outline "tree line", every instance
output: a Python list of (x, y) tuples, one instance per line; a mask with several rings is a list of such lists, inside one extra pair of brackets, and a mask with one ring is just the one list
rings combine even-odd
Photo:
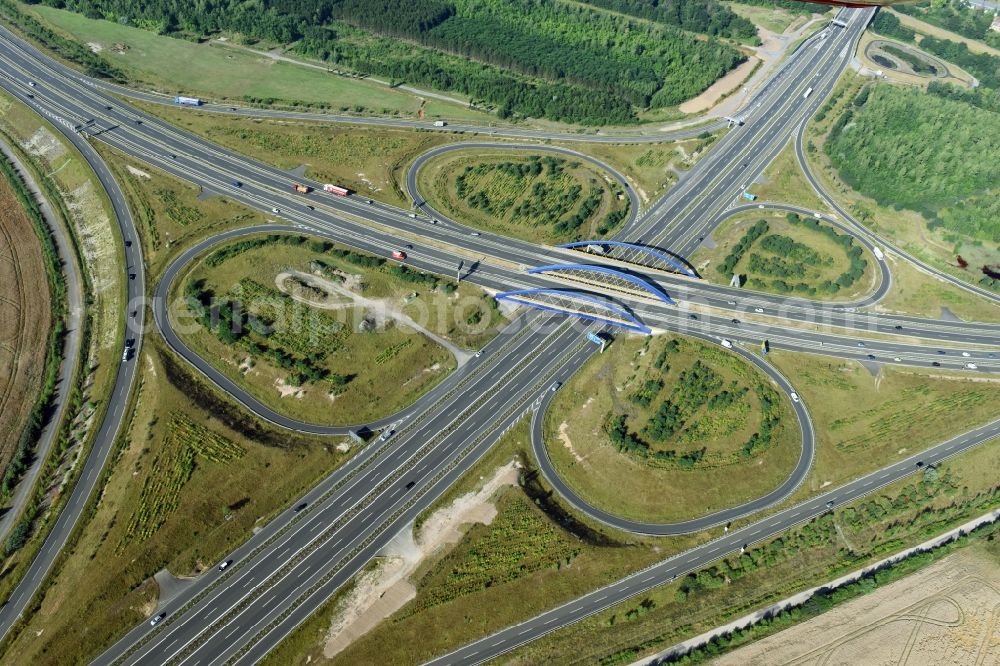
[[(244, 40), (292, 44), (298, 52), (364, 74), (461, 93), (496, 110), (501, 117), (530, 116), (590, 125), (635, 123), (637, 108), (672, 106), (694, 96), (745, 59), (738, 51), (712, 37), (700, 40), (684, 30), (730, 36), (746, 33), (747, 26), (727, 8), (711, 0), (654, 4), (673, 19), (651, 22), (596, 10), (584, 4), (534, 2), (530, 0), (306, 0), (292, 5), (271, 0), (248, 3), (231, 0), (198, 0), (189, 3), (161, 0), (133, 3), (122, 0), (44, 0), (47, 4), (172, 36), (198, 39), (223, 32), (238, 33)], [(105, 63), (99, 56), (80, 54), (77, 58)]]

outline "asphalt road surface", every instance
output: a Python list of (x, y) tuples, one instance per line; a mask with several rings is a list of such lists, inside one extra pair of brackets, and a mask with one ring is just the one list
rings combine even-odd
[[(522, 414), (536, 408), (554, 385), (570, 376), (594, 351), (583, 339), (586, 327), (539, 315), (521, 317), (520, 330), (501, 336), (478, 362), (450, 380), (449, 388), (426, 398), (420, 409), (406, 410), (390, 439), (373, 442), (304, 497), (305, 510), (281, 513), (232, 555), (233, 566), (204, 575), (163, 608), (168, 617), (154, 629), (143, 622), (103, 655), (97, 663), (255, 663), (319, 606), (483, 454)], [(0, 57), (6, 76), (0, 83), (86, 144), (72, 128), (189, 181), (260, 210), (273, 211), (279, 219), (363, 249), (387, 252), (394, 237), (428, 239), (414, 254), (413, 265), (451, 275), (459, 260), (470, 264), (468, 279), (512, 288), (551, 284), (556, 278), (522, 274), (523, 267), (567, 257), (567, 252), (499, 238), (477, 237), (450, 220), (435, 225), (395, 208), (353, 197), (303, 197), (290, 192), (290, 176), (267, 165), (239, 156), (124, 105), (93, 83), (0, 31)], [(697, 246), (824, 98), (848, 63), (852, 47), (872, 14), (847, 11), (848, 28), (827, 28), (808, 40), (748, 105), (746, 125), (732, 129), (670, 192), (625, 227), (622, 238), (667, 247), (683, 256)], [(895, 354), (915, 365), (936, 363), (937, 351), (915, 342), (867, 340), (865, 349), (843, 334), (807, 331), (780, 325), (786, 309), (798, 316), (828, 317), (860, 331), (859, 321), (880, 331), (891, 318), (845, 312), (843, 307), (745, 293), (667, 276), (656, 277), (692, 303), (700, 297), (719, 309), (748, 307), (743, 302), (767, 304), (762, 322), (734, 324), (725, 316), (681, 311), (643, 299), (623, 297), (652, 326), (759, 344), (761, 332), (774, 332), (774, 344), (850, 358)], [(499, 634), (443, 658), (449, 663), (476, 663), (666, 580), (675, 566), (696, 567), (733, 543), (729, 537), (679, 556), (597, 593), (519, 626), (513, 635)], [(826, 497), (842, 503), (869, 486), (880, 486), (913, 470), (900, 463), (761, 521), (756, 532), (736, 532), (746, 539), (764, 538), (825, 510)], [(996, 328), (903, 318), (909, 328), (950, 341), (963, 331), (975, 342), (996, 340)], [(924, 457), (949, 455), (990, 437), (995, 430), (981, 429), (928, 451)], [(177, 337), (170, 344), (210, 378), (211, 367), (188, 356)], [(506, 136), (567, 139), (563, 134), (517, 132)], [(27, 80), (37, 81), (36, 96), (27, 100)], [(633, 136), (633, 141), (662, 141), (670, 136)], [(161, 309), (157, 320), (166, 337), (170, 333)], [(36, 564), (56, 556), (45, 549)], [(117, 393), (113, 404), (125, 405), (125, 396)], [(947, 359), (959, 358), (955, 349), (948, 349)], [(10, 602), (0, 613), (8, 622)], [(135, 237), (130, 222), (122, 232)]]

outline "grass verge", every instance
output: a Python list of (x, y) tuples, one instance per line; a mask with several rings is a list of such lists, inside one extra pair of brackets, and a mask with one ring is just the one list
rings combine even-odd
[(396, 412), (430, 389), (456, 367), (456, 357), (442, 345), (480, 347), (495, 334), (504, 321), (492, 298), (468, 283), (461, 285), (376, 257), (298, 235), (267, 235), (235, 241), (211, 250), (172, 286), (171, 318), (175, 327), (193, 349), (269, 406), (296, 419), (329, 423), (360, 423)]
[(741, 213), (725, 221), (712, 235), (716, 247), (700, 246), (691, 259), (702, 278), (717, 284), (728, 284), (734, 274), (740, 275), (745, 287), (752, 290), (830, 301), (858, 299), (874, 291), (878, 277), (875, 258), (848, 234), (825, 223), (791, 214), (765, 210)]
[(648, 522), (681, 520), (708, 513), (766, 494), (790, 473), (800, 455), (799, 430), (787, 402), (755, 368), (726, 351), (680, 336), (618, 338), (603, 354), (594, 357), (559, 391), (546, 416), (545, 441), (550, 459), (563, 481), (588, 502), (615, 515)]
[(590, 164), (563, 155), (511, 153), (503, 150), (454, 151), (429, 161), (418, 174), (418, 189), (432, 206), (453, 218), (471, 226), (505, 235), (543, 243), (566, 242), (580, 238), (604, 237), (617, 229), (628, 214), (629, 199), (616, 181)]
[(151, 576), (164, 567), (176, 576), (198, 575), (249, 536), (254, 527), (266, 521), (348, 457), (330, 440), (319, 440), (276, 429), (251, 417), (193, 374), (156, 340), (150, 340), (136, 360), (141, 366), (136, 403), (123, 444), (115, 457), (100, 505), (82, 527), (79, 539), (64, 561), (42, 603), (29, 619), (26, 630), (9, 645), (5, 655), (15, 663), (63, 664), (86, 663), (117, 636), (149, 615), (155, 606), (159, 591)]

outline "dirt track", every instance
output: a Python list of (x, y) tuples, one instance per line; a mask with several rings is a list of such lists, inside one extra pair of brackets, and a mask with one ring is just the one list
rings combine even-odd
[(1000, 663), (1000, 566), (981, 546), (964, 549), (919, 572), (831, 610), (813, 619), (734, 651), (712, 662), (715, 666), (778, 665), (885, 665), (995, 666)]

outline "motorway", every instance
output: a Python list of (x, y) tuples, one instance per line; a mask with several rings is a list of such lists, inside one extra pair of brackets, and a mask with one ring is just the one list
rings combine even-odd
[[(565, 381), (594, 351), (583, 339), (587, 326), (533, 313), (518, 318), (504, 334), (416, 406), (373, 425), (396, 431), (389, 440), (377, 439), (300, 500), (308, 505), (301, 513), (283, 512), (228, 557), (235, 563), (224, 572), (210, 571), (162, 608), (168, 617), (154, 629), (142, 622), (95, 663), (255, 663), (375, 556), (391, 538), (425, 509), (527, 411), (540, 414), (555, 382)], [(0, 55), (5, 75), (0, 84), (49, 118), (77, 143), (93, 149), (73, 128), (156, 167), (259, 210), (278, 208), (282, 223), (259, 230), (304, 230), (378, 254), (411, 238), (420, 245), (407, 263), (448, 275), (460, 260), (469, 263), (468, 279), (495, 290), (560, 285), (562, 278), (523, 274), (524, 266), (554, 263), (580, 254), (470, 231), (445, 217), (433, 225), (402, 210), (352, 197), (346, 199), (293, 196), (287, 173), (238, 155), (122, 104), (99, 85), (55, 62), (0, 29)], [(763, 334), (780, 347), (866, 361), (898, 358), (910, 365), (931, 365), (943, 357), (954, 368), (964, 363), (954, 344), (995, 345), (998, 327), (848, 312), (859, 304), (820, 304), (741, 291), (650, 270), (641, 272), (683, 301), (680, 309), (627, 293), (615, 295), (655, 328), (758, 344)], [(756, 178), (824, 99), (849, 61), (851, 50), (872, 14), (846, 11), (847, 29), (828, 28), (808, 40), (748, 105), (746, 126), (732, 129), (667, 195), (642, 212), (631, 188), (633, 218), (625, 224), (621, 239), (665, 247), (683, 256), (692, 251), (731, 210), (744, 184)], [(603, 590), (447, 656), (442, 663), (476, 663), (665, 581), (681, 567), (694, 568), (747, 541), (765, 538), (822, 512), (830, 498), (840, 503), (913, 472), (913, 461), (904, 461), (769, 517), (718, 542), (694, 549)], [(345, 432), (289, 421), (268, 410), (216, 372), (173, 333), (164, 303), (173, 279), (200, 250), (250, 231), (240, 230), (190, 249), (175, 261), (157, 287), (153, 310), (155, 323), (176, 352), (254, 412), (286, 427), (330, 434)], [(996, 423), (925, 452), (923, 460), (930, 462), (996, 436)], [(804, 444), (797, 471), (774, 492), (783, 497), (800, 482), (813, 457), (806, 407), (798, 406)], [(848, 331), (889, 333), (891, 339), (845, 338), (845, 333), (802, 330), (795, 323), (816, 322)], [(15, 595), (0, 612), (5, 633), (28, 600)], [(124, 376), (110, 405), (123, 409), (132, 378)], [(47, 571), (59, 550), (47, 544), (35, 566)], [(124, 238), (137, 238), (128, 213), (117, 208)], [(1000, 369), (984, 349), (974, 351), (983, 371)], [(941, 357), (917, 338), (941, 340), (951, 345)], [(566, 135), (536, 133), (504, 136), (570, 140)], [(37, 575), (21, 585), (30, 593), (42, 581)], [(631, 137), (635, 141), (666, 140), (669, 135)], [(691, 304), (713, 308), (691, 318)], [(108, 176), (107, 191), (120, 201), (120, 193)], [(751, 321), (731, 323), (736, 312), (746, 312)], [(72, 527), (76, 518), (67, 510), (59, 517)], [(82, 486), (79, 503), (89, 497), (92, 486)], [(91, 455), (83, 473), (100, 464)], [(880, 293), (888, 286), (884, 265)], [(141, 256), (132, 256), (132, 266), (141, 267)], [(714, 525), (719, 515), (699, 519)], [(757, 306), (766, 311), (753, 322)], [(816, 92), (803, 99), (807, 85)]]
[[(115, 441), (125, 414), (136, 373), (136, 363), (121, 363), (117, 369), (114, 386), (92, 444), (68, 499), (60, 512), (39, 553), (0, 611), (0, 638), (7, 636), (39, 589), (71, 534), (103, 475), (104, 468)], [(126, 309), (119, 314), (125, 337), (136, 336), (134, 355), (138, 356), (142, 342), (137, 332), (143, 329), (145, 312), (140, 306), (135, 318), (127, 318), (127, 312), (144, 301), (146, 287), (142, 251), (139, 243), (133, 243), (131, 247), (122, 248), (121, 266)], [(123, 237), (136, 238), (134, 223), (123, 194), (106, 165), (89, 142), (63, 123), (53, 122), (53, 126), (81, 153), (107, 193)], [(3, 85), (7, 91), (29, 106), (31, 101), (22, 87)], [(124, 352), (124, 338), (122, 338), (115, 353)], [(53, 116), (39, 109), (48, 120), (54, 120)], [(135, 275), (134, 279), (127, 279), (130, 273)], [(6, 84), (9, 79), (2, 79), (0, 83)]]

